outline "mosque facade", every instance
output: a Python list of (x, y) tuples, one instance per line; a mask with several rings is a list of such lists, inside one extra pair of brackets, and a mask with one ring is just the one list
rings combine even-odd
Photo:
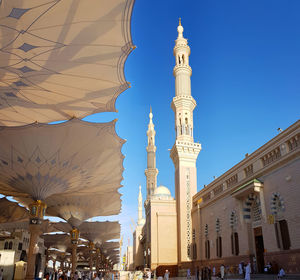
[(295, 123), (255, 151), (205, 187), (197, 192), (197, 174), (196, 161), (202, 145), (193, 141), (194, 124), (193, 119), (193, 111), (197, 104), (191, 94), (191, 83), (190, 79), (192, 71), (189, 62), (190, 49), (183, 35), (183, 28), (179, 22), (178, 33), (174, 48), (175, 64), (173, 72), (175, 79), (175, 96), (172, 101), (171, 106), (175, 114), (175, 123), (176, 139), (170, 153), (175, 169), (175, 199), (171, 195), (170, 190), (164, 186), (157, 186), (157, 179), (155, 133), (152, 111), (150, 109), (148, 131), (146, 178), (147, 194), (144, 204), (146, 219), (142, 217), (142, 203), (141, 186), (139, 194), (139, 216), (137, 226), (133, 236), (133, 257), (135, 269), (150, 268), (159, 276), (167, 269), (171, 272), (171, 276), (186, 276), (186, 270), (190, 268), (193, 273), (206, 267), (215, 267), (217, 272), (223, 263), (231, 274), (237, 274), (239, 262), (251, 262), (252, 270), (258, 273), (263, 271), (266, 264), (271, 263), (275, 274), (281, 266), (289, 273), (300, 273), (300, 215), (300, 204), (298, 203), (300, 196), (300, 120)]

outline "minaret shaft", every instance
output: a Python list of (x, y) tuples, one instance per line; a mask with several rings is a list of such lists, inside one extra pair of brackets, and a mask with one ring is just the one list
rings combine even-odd
[(138, 224), (139, 226), (142, 222), (143, 218), (143, 206), (142, 197), (141, 186), (139, 186), (139, 190), (138, 203)]
[(193, 111), (196, 106), (196, 102), (191, 95), (191, 78), (192, 70), (189, 64), (190, 49), (185, 38), (183, 36), (183, 28), (180, 23), (178, 27), (178, 37), (175, 43), (174, 51), (175, 61), (175, 66), (173, 72), (175, 79), (175, 94), (171, 106), (175, 114), (175, 121), (176, 141), (170, 153), (172, 159), (175, 167), (175, 190), (177, 213), (178, 259), (179, 263), (191, 261), (191, 242), (192, 236), (191, 220), (192, 198), (197, 191), (197, 176), (196, 161), (201, 148), (201, 144), (194, 143), (193, 134)]
[(154, 127), (153, 120), (153, 116), (151, 108), (150, 107), (149, 121), (147, 133), (148, 143), (146, 150), (147, 150), (147, 168), (145, 171), (146, 178), (147, 192), (147, 199), (150, 199), (154, 192), (157, 187), (157, 177), (158, 171), (156, 167), (156, 154), (155, 137), (156, 133)]

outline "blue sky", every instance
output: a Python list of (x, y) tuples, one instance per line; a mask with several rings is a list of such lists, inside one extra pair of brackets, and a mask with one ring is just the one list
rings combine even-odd
[(132, 20), (132, 32), (133, 42), (137, 47), (128, 58), (125, 68), (126, 78), (133, 86), (118, 98), (117, 105), (118, 113), (106, 113), (86, 118), (90, 121), (107, 121), (118, 117), (117, 127), (118, 135), (128, 140), (123, 149), (125, 156), (124, 187), (120, 190), (123, 195), (123, 210), (120, 218), (126, 246), (127, 238), (131, 235), (129, 225), (132, 219), (137, 220), (137, 197), (139, 183), (143, 188), (143, 194), (145, 198), (146, 134), (150, 104), (153, 109), (157, 150), (158, 183), (167, 186), (174, 196), (174, 168), (168, 152), (175, 140), (174, 123), (174, 114), (170, 106), (174, 93), (174, 78), (172, 72), (174, 65), (173, 48), (177, 33), (178, 18), (181, 17), (185, 35), (191, 48), (190, 64), (193, 70), (192, 81), (192, 94), (198, 104), (194, 112), (194, 139), (203, 145), (197, 161), (198, 174), (198, 190), (213, 180), (213, 176), (218, 176), (243, 159), (246, 153), (251, 153), (277, 134), (277, 128), (285, 129), (299, 119), (300, 107), (300, 1), (253, 0), (249, 1), (232, 0), (180, 1), (173, 0), (157, 1), (146, 1), (136, 0)]

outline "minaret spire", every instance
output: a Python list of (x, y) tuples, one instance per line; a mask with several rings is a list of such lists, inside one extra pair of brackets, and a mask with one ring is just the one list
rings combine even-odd
[(175, 78), (175, 94), (171, 106), (175, 114), (175, 124), (176, 140), (171, 150), (170, 155), (173, 161), (175, 168), (175, 187), (177, 211), (178, 245), (177, 243), (178, 255), (178, 259), (179, 263), (184, 262), (191, 261), (191, 221), (192, 197), (197, 191), (197, 176), (196, 161), (202, 145), (194, 142), (193, 135), (193, 111), (196, 106), (196, 102), (191, 94), (191, 80), (192, 70), (189, 63), (190, 48), (187, 41), (183, 36), (183, 27), (180, 20), (177, 28), (178, 34), (173, 52), (175, 57), (175, 65), (173, 70), (173, 74)]
[(151, 106), (150, 105), (149, 121), (147, 133), (148, 143), (146, 150), (147, 150), (147, 168), (145, 171), (146, 178), (147, 182), (147, 199), (149, 199), (153, 194), (157, 186), (157, 177), (158, 171), (156, 168), (156, 154), (155, 137), (156, 133), (154, 128), (153, 119), (153, 115)]

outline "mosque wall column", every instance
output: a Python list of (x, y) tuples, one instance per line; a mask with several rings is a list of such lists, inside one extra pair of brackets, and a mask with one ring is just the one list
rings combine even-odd
[(96, 272), (98, 273), (100, 269), (100, 250), (98, 247), (96, 250)]
[(55, 271), (55, 268), (56, 260), (57, 259), (53, 258), (53, 271)]
[(89, 242), (89, 256), (90, 254), (89, 259), (89, 264), (90, 272), (92, 272), (93, 268), (93, 252), (94, 246), (93, 242)]
[(41, 201), (42, 200), (38, 200), (29, 205), (29, 210), (30, 218), (29, 225), (30, 239), (28, 253), (27, 266), (27, 270), (25, 278), (26, 280), (30, 280), (35, 279), (35, 267), (36, 255), (38, 251), (38, 240), (40, 236), (42, 233), (41, 225), (44, 217), (46, 208), (46, 204)]
[(49, 252), (48, 248), (46, 248), (45, 261), (45, 268), (47, 269), (48, 268), (49, 256)]
[(64, 258), (63, 256), (60, 263), (60, 267), (62, 271), (63, 273), (65, 268), (64, 265)]
[(72, 264), (71, 275), (71, 279), (74, 279), (75, 272), (77, 267), (77, 250), (79, 235), (79, 230), (75, 228), (71, 230), (70, 234), (72, 246)]
[(74, 279), (75, 271), (76, 273), (77, 261), (77, 244), (72, 244), (72, 265), (71, 274), (71, 278)]

